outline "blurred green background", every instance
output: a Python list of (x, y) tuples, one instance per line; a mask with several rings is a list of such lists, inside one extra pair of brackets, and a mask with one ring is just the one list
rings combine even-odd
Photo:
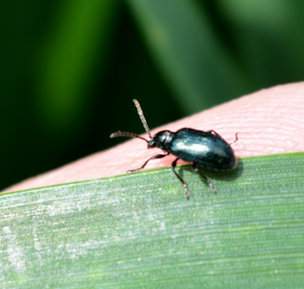
[(304, 2), (299, 0), (216, 0), (212, 1), (184, 0), (132, 0), (126, 1), (104, 0), (62, 0), (42, 1), (34, 0), (22, 1), (2, 2), (1, 17), (3, 29), (1, 47), (1, 106), (0, 123), (2, 136), (0, 145), (1, 163), (0, 188), (4, 187), (31, 176), (56, 167), (96, 151), (104, 149), (115, 143), (107, 137), (113, 130), (125, 129), (139, 132), (143, 131), (131, 102), (132, 97), (140, 98), (151, 128), (261, 88), (281, 83), (303, 80), (304, 71)]

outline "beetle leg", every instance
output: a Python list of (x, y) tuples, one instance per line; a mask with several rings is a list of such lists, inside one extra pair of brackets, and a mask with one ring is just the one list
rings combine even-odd
[(197, 163), (193, 162), (192, 165), (192, 169), (196, 172), (200, 171), (199, 170), (198, 165), (197, 167)]
[(235, 138), (233, 142), (229, 144), (231, 145), (235, 143), (239, 140), (238, 136), (238, 132), (235, 133)]
[[(215, 136), (220, 137), (218, 138), (224, 139), (220, 136), (222, 135), (219, 135), (215, 130), (212, 130), (208, 131), (208, 132)], [(236, 133), (235, 134), (235, 138), (232, 143), (228, 143), (231, 145), (235, 143), (239, 140), (238, 136), (238, 132)]]
[(164, 157), (170, 154), (168, 153), (164, 154), (158, 154), (151, 157), (144, 162), (142, 166), (136, 169), (133, 169), (126, 171), (130, 173), (143, 169), (148, 163), (148, 162), (154, 159), (159, 159)]
[(184, 179), (182, 177), (176, 170), (176, 166), (179, 159), (180, 158), (177, 158), (172, 162), (171, 167), (173, 172), (182, 184), (184, 188), (184, 191), (186, 199), (189, 200), (190, 198), (190, 192), (188, 186), (188, 185)]
[(199, 174), (199, 175), (204, 181), (207, 185), (210, 190), (215, 193), (217, 192), (216, 189), (215, 185), (214, 184), (211, 179), (207, 176), (201, 173), (198, 166), (197, 167), (197, 163), (193, 162), (192, 165), (193, 170), (200, 173)]
[[(216, 132), (216, 131), (212, 129), (213, 130), (206, 131), (208, 132), (215, 136), (216, 136), (221, 139), (225, 141), (221, 136), (221, 135)], [(231, 145), (235, 143), (239, 140), (239, 134), (237, 131), (234, 136), (234, 141), (232, 143), (228, 143)]]
[(203, 178), (206, 183), (208, 187), (213, 193), (217, 193), (216, 187), (215, 186), (211, 179), (212, 178), (210, 178), (205, 175), (201, 175), (203, 174), (199, 175)]

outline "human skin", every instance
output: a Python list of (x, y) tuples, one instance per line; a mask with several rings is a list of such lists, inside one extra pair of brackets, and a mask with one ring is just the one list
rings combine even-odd
[[(152, 135), (159, 130), (166, 129), (174, 131), (180, 128), (189, 127), (206, 131), (213, 129), (229, 142), (233, 142), (236, 131), (239, 139), (233, 146), (236, 156), (240, 158), (244, 157), (304, 151), (304, 82), (278, 86), (260, 91), (231, 101), (152, 130)], [(146, 143), (138, 139), (126, 140), (122, 139), (123, 143), (105, 151), (99, 152), (59, 168), (24, 181), (9, 188), (5, 191), (12, 191), (31, 188), (111, 176), (122, 174), (131, 169), (140, 167), (147, 158), (160, 152), (160, 149), (147, 149)], [(173, 162), (174, 156), (169, 156), (164, 158), (151, 161), (145, 169), (168, 166)], [(122, 125), (121, 130), (130, 130)]]

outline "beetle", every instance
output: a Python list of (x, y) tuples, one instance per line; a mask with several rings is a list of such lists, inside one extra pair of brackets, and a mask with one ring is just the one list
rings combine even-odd
[[(151, 133), (139, 101), (135, 99), (132, 99), (142, 124), (149, 138), (147, 139), (135, 133), (126, 131), (117, 131), (111, 134), (110, 138), (122, 137), (137, 138), (147, 142), (147, 149), (154, 148), (160, 148), (164, 153), (154, 155), (145, 161), (139, 168), (130, 170), (127, 172), (134, 172), (143, 169), (151, 160), (165, 157), (171, 154), (177, 156), (171, 164), (172, 171), (181, 183), (183, 185), (186, 198), (190, 199), (190, 193), (187, 182), (183, 178), (176, 170), (176, 165), (179, 160), (183, 160), (192, 163), (192, 167), (196, 170), (200, 169), (212, 172), (223, 172), (230, 171), (236, 168), (238, 163), (231, 145), (226, 141), (214, 130), (204, 131), (191, 128), (182, 128), (174, 132), (169, 130), (164, 130), (157, 132), (153, 137)], [(214, 187), (208, 177), (204, 175), (202, 175), (209, 187)], [(238, 135), (236, 132), (234, 143), (238, 140)]]

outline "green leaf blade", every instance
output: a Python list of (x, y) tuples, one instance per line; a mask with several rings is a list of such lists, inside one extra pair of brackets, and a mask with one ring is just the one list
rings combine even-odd
[(240, 177), (218, 177), (215, 181), (217, 193), (212, 193), (196, 174), (184, 167), (180, 167), (192, 191), (191, 200), (185, 200), (182, 188), (169, 168), (104, 179), (37, 189), (0, 195), (0, 278), (3, 288), (197, 288), (301, 288), (304, 280), (304, 209), (303, 176), (304, 154), (283, 155), (244, 159)]

